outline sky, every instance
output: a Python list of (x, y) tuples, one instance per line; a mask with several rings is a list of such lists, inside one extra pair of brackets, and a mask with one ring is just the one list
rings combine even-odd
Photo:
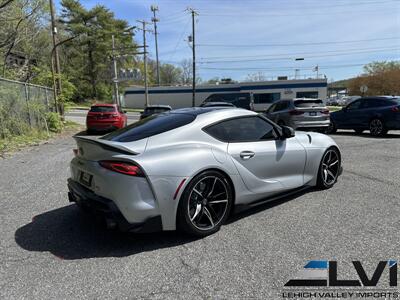
[[(115, 0), (111, 1), (99, 0), (80, 0), (87, 9), (99, 4), (106, 6), (119, 18), (127, 20), (131, 25), (138, 25), (136, 19), (151, 21), (152, 13), (149, 6), (158, 5), (158, 32), (159, 58), (161, 62), (179, 65), (182, 60), (191, 58), (192, 52), (187, 39), (192, 29), (191, 16), (187, 8), (194, 8), (197, 13), (195, 26), (196, 40), (196, 64), (200, 78), (204, 80), (216, 77), (243, 81), (251, 74), (259, 72), (269, 79), (279, 76), (294, 76), (297, 68), (298, 78), (316, 75), (315, 67), (318, 66), (319, 74), (325, 74), (329, 81), (350, 78), (362, 73), (362, 65), (373, 61), (400, 60), (400, 0), (208, 0)], [(151, 57), (155, 59), (154, 35), (148, 32), (147, 38)], [(140, 44), (142, 40), (141, 31), (136, 34), (136, 41)], [(296, 61), (297, 57), (305, 60)]]

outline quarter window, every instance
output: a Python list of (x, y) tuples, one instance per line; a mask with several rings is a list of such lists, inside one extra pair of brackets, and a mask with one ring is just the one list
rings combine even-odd
[(226, 142), (252, 142), (273, 139), (277, 138), (273, 126), (269, 122), (258, 116), (251, 117), (244, 117), (232, 119), (220, 122), (217, 124), (208, 127), (204, 130), (212, 136), (217, 139)]

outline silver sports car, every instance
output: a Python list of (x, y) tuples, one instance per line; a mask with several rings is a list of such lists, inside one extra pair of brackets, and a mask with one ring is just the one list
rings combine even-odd
[(77, 147), (74, 151), (75, 155), (70, 165), (71, 177), (68, 181), (70, 201), (75, 202), (82, 208), (100, 214), (106, 221), (108, 227), (126, 231), (143, 232), (181, 229), (193, 235), (203, 236), (217, 231), (234, 209), (261, 204), (306, 187), (331, 188), (341, 173), (341, 155), (337, 144), (327, 135), (309, 132), (295, 132), (290, 127), (278, 126), (263, 116), (248, 110), (233, 108), (187, 108), (154, 115), (100, 138), (76, 137)]

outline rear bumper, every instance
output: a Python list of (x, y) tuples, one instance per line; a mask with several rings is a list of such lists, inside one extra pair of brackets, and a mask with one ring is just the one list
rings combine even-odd
[(328, 119), (329, 120), (319, 121), (293, 121), (293, 127), (296, 129), (304, 128), (305, 129), (313, 129), (324, 128), (328, 128), (330, 124), (330, 120)]
[(69, 188), (68, 197), (70, 202), (74, 202), (99, 216), (105, 220), (108, 227), (111, 228), (115, 227), (122, 231), (137, 232), (154, 232), (162, 230), (162, 223), (161, 216), (153, 216), (139, 223), (129, 223), (118, 208), (116, 204), (111, 200), (98, 195), (97, 195), (79, 183), (70, 178), (68, 181), (68, 190)]
[(86, 122), (86, 125), (87, 129), (100, 131), (105, 130), (118, 129), (123, 127), (122, 122), (118, 121), (105, 121), (101, 122), (91, 121), (90, 122)]

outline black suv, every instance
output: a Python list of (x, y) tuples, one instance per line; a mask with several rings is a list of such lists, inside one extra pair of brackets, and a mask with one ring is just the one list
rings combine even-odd
[(352, 102), (339, 111), (330, 113), (331, 125), (327, 133), (334, 133), (338, 129), (353, 129), (357, 133), (361, 133), (365, 130), (369, 130), (371, 135), (376, 136), (381, 136), (386, 134), (390, 130), (400, 130), (400, 97), (390, 96), (377, 96), (375, 97), (363, 97)]

